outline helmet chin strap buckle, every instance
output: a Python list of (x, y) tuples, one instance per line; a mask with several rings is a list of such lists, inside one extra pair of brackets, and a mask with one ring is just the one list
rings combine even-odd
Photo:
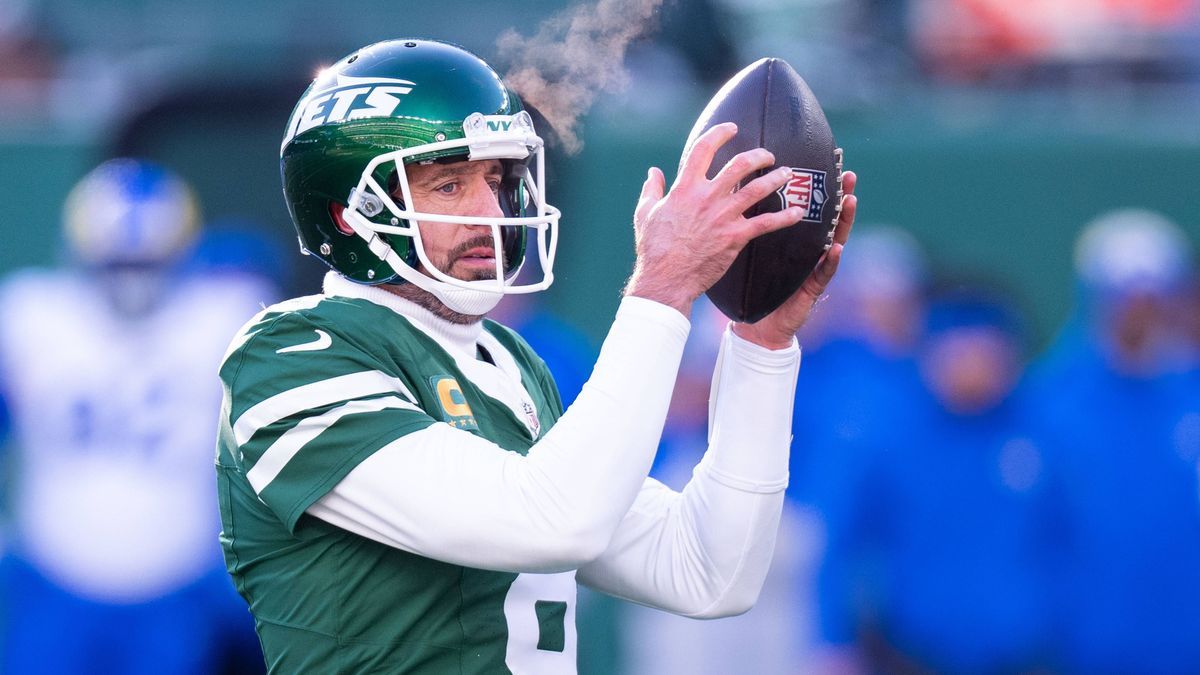
[(375, 195), (364, 191), (359, 191), (357, 187), (351, 189), (347, 202), (350, 208), (359, 212), (368, 217), (374, 217), (383, 211), (384, 207), (382, 200)]

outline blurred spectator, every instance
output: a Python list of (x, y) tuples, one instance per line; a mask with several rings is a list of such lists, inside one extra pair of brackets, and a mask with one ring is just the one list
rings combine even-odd
[[(860, 446), (872, 436), (891, 427), (888, 415), (901, 414), (917, 383), (912, 359), (923, 321), (927, 271), (923, 252), (914, 238), (904, 230), (890, 226), (869, 226), (858, 229), (854, 248), (847, 250), (830, 294), (801, 332), (801, 342), (805, 351), (797, 392), (802, 398), (795, 410), (792, 468), (794, 475), (788, 495), (805, 501), (826, 482), (821, 457), (828, 455), (839, 459), (840, 448), (848, 443)], [(819, 404), (811, 399), (813, 391), (821, 391)]]
[(859, 342), (878, 355), (891, 358), (910, 358), (921, 334), (928, 272), (924, 253), (915, 238), (907, 230), (891, 225), (867, 224), (856, 228), (855, 248), (847, 250), (835, 282), (837, 291), (829, 296), (801, 333), (808, 351), (843, 340)]
[(0, 287), (0, 384), (12, 419), (10, 447), (15, 449), (10, 545), (0, 571), (4, 624), (0, 671), (11, 673), (204, 673), (263, 670), (251, 618), (226, 575), (220, 556), (211, 434), (221, 399), (215, 373), (229, 336), (275, 293), (263, 280), (221, 275), (190, 279), (177, 268), (195, 238), (199, 214), (191, 190), (180, 178), (154, 164), (117, 158), (95, 168), (71, 191), (64, 210), (65, 239), (77, 265), (58, 270), (30, 269), (16, 273)]
[(848, 248), (831, 291), (800, 334), (804, 352), (794, 416), (789, 498), (823, 509), (830, 508), (845, 490), (836, 477), (851, 464), (857, 452), (869, 452), (906, 420), (920, 385), (913, 357), (924, 317), (927, 270), (923, 252), (912, 235), (894, 226), (869, 226), (856, 230), (855, 246)]
[(825, 635), (833, 641), (850, 636), (862, 647), (866, 670), (877, 672), (1023, 672), (1045, 664), (1051, 612), (1046, 599), (1053, 527), (1041, 443), (1023, 415), (1024, 394), (1016, 387), (1023, 368), (1024, 326), (1007, 299), (988, 290), (960, 287), (935, 297), (929, 308), (926, 337), (917, 357), (927, 390), (880, 442), (881, 446), (861, 463), (844, 507), (827, 514), (829, 548), (823, 562), (821, 596)]
[(1040, 411), (1054, 442), (1055, 461), (1062, 475), (1062, 500), (1068, 516), (1065, 561), (1059, 581), (1060, 624), (1064, 669), (1073, 672), (1198, 672), (1200, 661), (1200, 535), (1196, 460), (1200, 447), (1200, 405), (1194, 380), (1183, 376), (1188, 360), (1186, 322), (1181, 319), (1191, 271), (1188, 241), (1181, 231), (1161, 215), (1145, 210), (1124, 210), (1104, 215), (1085, 230), (1077, 242), (1075, 264), (1080, 286), (1077, 313), (1039, 366), (1036, 381)]
[[(1065, 336), (1068, 343), (1053, 352), (1057, 364), (1065, 367), (1074, 361), (1088, 368), (1091, 358), (1097, 357), (1113, 369), (1129, 376), (1149, 378), (1184, 369), (1188, 356), (1188, 337), (1184, 316), (1191, 271), (1190, 247), (1187, 238), (1177, 226), (1159, 213), (1141, 209), (1121, 209), (1105, 214), (1089, 225), (1079, 238), (1075, 253), (1075, 267), (1078, 280), (1077, 314), (1069, 325), (1069, 330), (1082, 330), (1085, 334), (1076, 338)], [(1082, 350), (1071, 340), (1083, 340)]]
[[(818, 543), (817, 559), (838, 532), (828, 532), (828, 522), (836, 529), (854, 505), (856, 485), (866, 465), (896, 429), (906, 427), (922, 388), (913, 357), (924, 319), (927, 276), (926, 261), (918, 242), (905, 230), (892, 226), (876, 225), (857, 228), (854, 246), (848, 248), (830, 292), (800, 335), (804, 351), (794, 413), (789, 501), (806, 514)], [(841, 568), (826, 566), (819, 576), (816, 562), (803, 572), (807, 580), (797, 584), (797, 605), (816, 615), (819, 648), (812, 658), (821, 664), (816, 670), (853, 670), (853, 619), (846, 604), (818, 601), (818, 597), (840, 592), (849, 582)], [(837, 591), (819, 590), (827, 585)]]

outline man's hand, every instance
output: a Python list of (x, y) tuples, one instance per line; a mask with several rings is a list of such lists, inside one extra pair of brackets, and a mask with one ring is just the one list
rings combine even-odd
[(737, 134), (736, 124), (724, 123), (710, 128), (685, 151), (677, 179), (664, 198), (665, 177), (657, 166), (649, 170), (634, 216), (636, 264), (624, 293), (657, 301), (675, 308), (687, 316), (693, 301), (723, 275), (746, 244), (759, 235), (791, 225), (803, 216), (802, 208), (794, 207), (746, 219), (742, 213), (785, 184), (790, 177), (790, 169), (783, 167), (751, 181), (738, 190), (737, 186), (751, 174), (774, 164), (774, 156), (767, 150), (759, 148), (735, 155), (711, 181), (707, 174), (717, 150)]
[(783, 349), (790, 345), (795, 334), (806, 321), (815, 304), (822, 295), (837, 269), (844, 245), (851, 231), (856, 214), (857, 198), (853, 193), (856, 183), (856, 174), (847, 170), (843, 175), (843, 188), (845, 192), (842, 210), (834, 234), (834, 242), (802, 285), (782, 306), (754, 324), (738, 323), (733, 324), (733, 331), (740, 337), (770, 349)]

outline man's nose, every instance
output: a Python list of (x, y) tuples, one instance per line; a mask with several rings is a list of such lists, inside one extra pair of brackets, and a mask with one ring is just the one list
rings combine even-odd
[(479, 217), (503, 217), (503, 212), (500, 206), (498, 196), (486, 181), (481, 181), (472, 185), (470, 206), (471, 210), (471, 215)]

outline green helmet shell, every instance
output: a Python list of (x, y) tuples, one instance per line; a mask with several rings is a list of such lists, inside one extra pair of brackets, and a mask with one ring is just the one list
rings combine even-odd
[[(462, 48), (444, 42), (403, 39), (367, 45), (321, 72), (302, 96), (290, 117), (281, 148), (281, 167), (284, 195), (304, 253), (315, 255), (336, 271), (357, 282), (370, 284), (396, 281), (396, 271), (368, 249), (367, 241), (339, 228), (330, 211), (334, 204), (346, 206), (368, 163), (381, 154), (464, 137), (463, 122), (470, 114), (511, 115), (523, 110), (520, 101), (486, 62)], [(411, 265), (417, 260), (409, 237), (380, 234)], [(413, 156), (409, 162), (467, 153), (463, 147)], [(375, 175), (381, 185), (388, 185), (388, 175)], [(386, 211), (376, 217), (385, 224), (390, 215)]]

